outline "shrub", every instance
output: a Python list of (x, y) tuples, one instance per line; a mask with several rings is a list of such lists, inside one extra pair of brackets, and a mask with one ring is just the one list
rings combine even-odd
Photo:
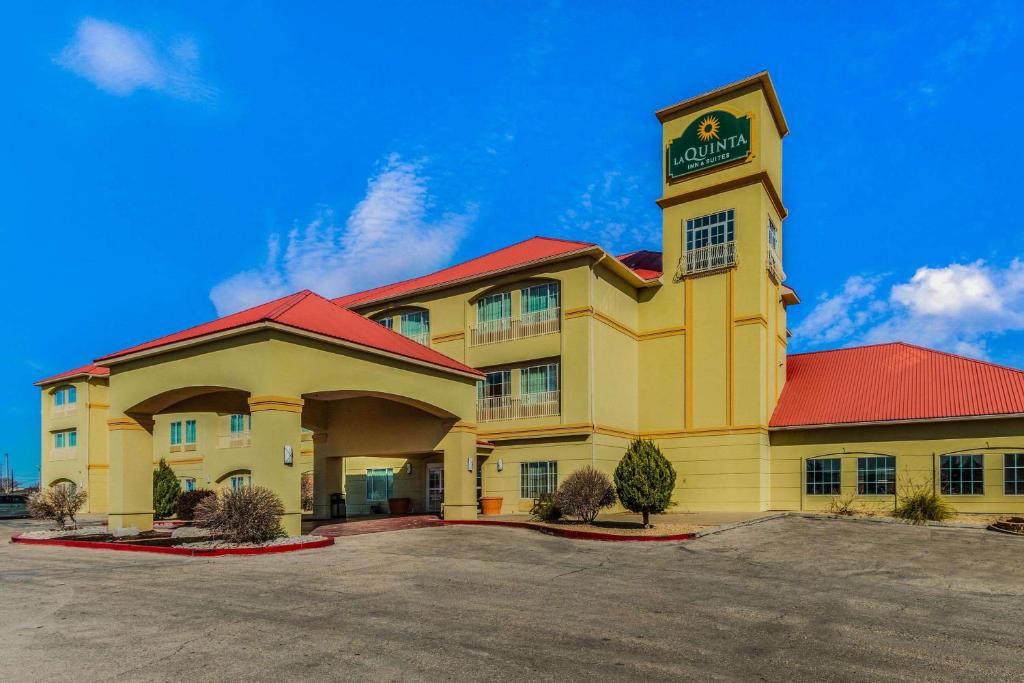
[(213, 532), (224, 536), (226, 540), (239, 543), (260, 543), (285, 535), (279, 521), (284, 512), (284, 506), (279, 497), (270, 489), (258, 486), (222, 490), (215, 495), (203, 498), (196, 506), (194, 516), (197, 525), (209, 528)]
[(304, 472), (301, 476), (301, 491), (300, 495), (302, 511), (309, 511), (313, 510), (314, 501), (313, 472)]
[(170, 517), (175, 513), (177, 501), (181, 493), (180, 483), (172, 468), (161, 458), (158, 468), (153, 473), (153, 494), (154, 516), (157, 520)]
[(59, 485), (44, 489), (32, 494), (28, 499), (27, 503), (30, 515), (35, 518), (54, 520), (61, 530), (67, 528), (66, 522), (70, 520), (72, 529), (76, 527), (75, 515), (84, 505), (87, 499), (87, 493), (69, 484), (57, 484)]
[(549, 493), (543, 493), (535, 500), (530, 512), (533, 518), (540, 521), (549, 522), (556, 522), (562, 517), (562, 513), (555, 501), (555, 497)]
[(635, 439), (630, 445), (615, 471), (614, 478), (618, 498), (626, 509), (643, 515), (643, 527), (649, 529), (649, 514), (663, 512), (673, 504), (671, 498), (676, 478), (675, 470), (654, 442), (646, 439)]
[(856, 499), (853, 494), (847, 494), (842, 496), (833, 496), (830, 501), (828, 511), (832, 514), (844, 516), (854, 516), (858, 511), (855, 503)]
[(194, 517), (195, 509), (199, 502), (208, 497), (217, 495), (213, 490), (199, 489), (197, 490), (183, 492), (178, 499), (176, 506), (176, 515), (179, 520), (192, 520)]
[(928, 486), (914, 485), (908, 485), (899, 495), (894, 513), (895, 517), (909, 521), (915, 524), (922, 524), (927, 521), (942, 521), (955, 515), (953, 508), (941, 498), (941, 496)]
[(614, 487), (608, 475), (589, 465), (571, 473), (560, 485), (554, 497), (557, 508), (564, 514), (577, 517), (584, 523), (592, 523), (596, 518), (600, 510), (614, 505), (616, 499)]

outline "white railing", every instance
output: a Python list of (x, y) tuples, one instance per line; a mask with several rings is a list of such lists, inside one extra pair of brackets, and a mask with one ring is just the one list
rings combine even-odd
[(420, 344), (425, 346), (429, 346), (429, 332), (420, 332), (422, 333), (411, 334), (401, 333), (406, 337)]
[(77, 402), (75, 403), (66, 404), (59, 406), (51, 406), (50, 415), (49, 413), (50, 418), (59, 418), (66, 417), (76, 412), (78, 408)]
[(248, 430), (244, 432), (235, 432), (227, 434), (222, 434), (218, 435), (218, 442), (217, 449), (240, 448), (251, 446), (251, 434)]
[(512, 420), (555, 415), (560, 414), (560, 392), (556, 390), (515, 396), (511, 395), (477, 399), (477, 422)]
[(767, 269), (770, 276), (776, 284), (781, 284), (786, 278), (785, 274), (781, 266), (781, 260), (775, 251), (775, 250), (769, 247), (767, 258)]
[(686, 275), (717, 270), (736, 266), (736, 254), (735, 241), (696, 248), (686, 251), (680, 264), (680, 275)]
[(542, 310), (526, 313), (518, 317), (510, 317), (476, 323), (470, 326), (470, 346), (476, 346), (502, 342), (558, 332), (560, 328), (560, 308), (550, 308)]

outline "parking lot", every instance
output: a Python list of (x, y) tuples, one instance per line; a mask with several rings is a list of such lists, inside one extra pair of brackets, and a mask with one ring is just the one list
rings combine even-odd
[(7, 544), (10, 535), (34, 522), (0, 522), (0, 585), (3, 601), (0, 629), (0, 678), (7, 680), (259, 680), (346, 679), (381, 680), (580, 679), (589, 678), (681, 680), (1024, 680), (1024, 539), (976, 530), (939, 529), (788, 517), (681, 543), (619, 543), (570, 541), (523, 530), (482, 527), (440, 527), (338, 538), (334, 548), (281, 555), (204, 559)]

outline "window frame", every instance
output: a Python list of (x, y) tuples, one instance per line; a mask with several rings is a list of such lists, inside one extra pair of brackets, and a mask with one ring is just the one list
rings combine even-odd
[(420, 322), (421, 330), (415, 334), (417, 338), (422, 335), (425, 336), (425, 343), (429, 343), (430, 327), (430, 319), (429, 310), (425, 309), (419, 309), (412, 311), (400, 314), (399, 319), (400, 326), (399, 330), (402, 335), (413, 340), (413, 337), (405, 330), (406, 322), (411, 320), (417, 317), (421, 318)]
[[(486, 295), (480, 298), (476, 302), (476, 320), (477, 324), (500, 324), (511, 320), (512, 314), (511, 291), (502, 291)], [(486, 318), (484, 313), (487, 308), (488, 304), (497, 304), (497, 308), (500, 314), (496, 317)]]
[[(1004, 453), (1003, 464), (1003, 494), (1009, 496), (1024, 496), (1024, 453), (1015, 452), (1013, 453)], [(1016, 490), (1010, 491), (1011, 483)], [(1009, 476), (1011, 471), (1015, 473), (1014, 477)]]
[[(560, 283), (556, 282), (544, 282), (531, 285), (521, 288), (520, 293), (520, 313), (523, 317), (533, 314), (540, 314), (558, 310), (560, 307)], [(531, 290), (547, 290), (545, 294), (545, 299), (547, 303), (545, 307), (532, 310), (528, 310)]]
[(809, 458), (805, 459), (804, 476), (804, 493), (808, 496), (836, 496), (842, 494), (842, 459), (838, 457), (823, 457), (819, 458)]
[[(484, 380), (478, 380), (477, 385), (477, 396), (478, 400), (509, 398), (512, 394), (511, 370), (508, 369), (486, 372)], [(488, 389), (495, 386), (507, 387), (507, 390), (502, 393), (490, 393)], [(500, 382), (490, 382), (491, 378), (498, 375), (502, 376)]]
[(197, 441), (197, 419), (186, 419), (184, 422), (184, 445), (195, 445)]
[[(896, 494), (896, 456), (884, 455), (867, 455), (857, 457), (857, 496), (892, 496)], [(891, 478), (879, 479), (879, 469), (881, 469), (884, 475), (891, 473)], [(878, 461), (885, 461), (885, 465), (881, 468), (878, 467)], [(878, 486), (885, 486), (885, 490), (877, 491)], [(869, 464), (876, 465), (870, 469), (864, 465)], [(876, 490), (870, 490), (869, 487), (876, 487)]]
[(189, 492), (197, 490), (196, 487), (196, 479), (193, 477), (180, 477), (179, 482), (182, 492)]
[(169, 423), (169, 444), (172, 446), (180, 446), (182, 443), (182, 420), (177, 420)]
[[(560, 391), (560, 363), (554, 362), (529, 366), (520, 368), (520, 395), (525, 401), (527, 396), (537, 396)], [(546, 388), (542, 391), (536, 392), (530, 392), (526, 390), (528, 383), (528, 378), (531, 371), (536, 371), (544, 369), (546, 375), (545, 384)]]
[(554, 493), (558, 485), (558, 473), (557, 460), (541, 460), (537, 461), (524, 461), (520, 463), (520, 500), (534, 500), (547, 493)]
[[(690, 252), (702, 248), (722, 244), (735, 243), (735, 210), (731, 208), (697, 217), (686, 219), (686, 226), (684, 238), (685, 251)], [(721, 233), (715, 232), (721, 227)], [(698, 237), (698, 233), (705, 233)]]
[[(236, 414), (230, 414), (230, 421), (229, 430), (231, 434), (244, 434), (251, 431), (251, 414)], [(235, 430), (236, 422), (237, 417), (237, 424), (240, 425), (241, 429)]]
[[(394, 470), (388, 466), (381, 468), (367, 468), (365, 472), (364, 482), (365, 496), (365, 500), (369, 503), (387, 502), (390, 498), (394, 497)], [(378, 475), (383, 475), (385, 485), (383, 498), (371, 497), (371, 479)], [(377, 495), (376, 485), (374, 488), (374, 496)]]
[(228, 485), (233, 490), (239, 490), (240, 488), (251, 487), (252, 483), (251, 472), (246, 473), (241, 473), (233, 474), (228, 477)]
[[(984, 496), (984, 453), (963, 453), (961, 454), (945, 454), (940, 456), (939, 469), (939, 489), (942, 496)], [(972, 476), (971, 480), (964, 481), (963, 474), (966, 470), (962, 463), (968, 458), (972, 459), (970, 470)], [(953, 482), (947, 480), (947, 471), (951, 477), (954, 472), (959, 473), (959, 480), (955, 482), (958, 486), (958, 492), (953, 491)], [(971, 491), (964, 493), (964, 484), (971, 484)], [(955, 462), (959, 464), (954, 468), (951, 464), (948, 468), (947, 463)], [(980, 479), (974, 479), (973, 475), (980, 472)], [(980, 485), (980, 491), (974, 490)]]

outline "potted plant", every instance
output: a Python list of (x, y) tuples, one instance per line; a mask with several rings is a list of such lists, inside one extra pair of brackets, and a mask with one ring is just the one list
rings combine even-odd
[(497, 515), (501, 513), (503, 498), (491, 496), (492, 497), (481, 497), (479, 500), (481, 507), (482, 515)]
[(410, 509), (411, 499), (407, 497), (388, 498), (389, 510), (390, 514), (408, 514)]

